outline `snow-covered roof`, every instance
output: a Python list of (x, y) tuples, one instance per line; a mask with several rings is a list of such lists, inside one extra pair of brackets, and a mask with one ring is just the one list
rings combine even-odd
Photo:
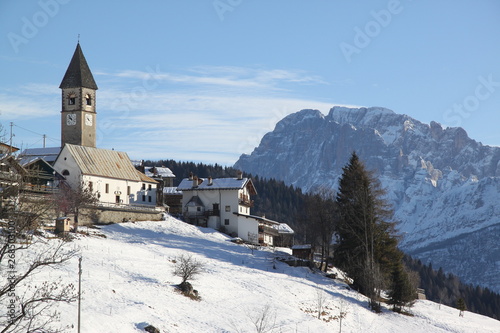
[(210, 179), (199, 178), (197, 187), (193, 187), (193, 180), (186, 178), (181, 181), (177, 189), (181, 191), (202, 190), (219, 190), (242, 189), (249, 185), (250, 187), (251, 194), (256, 194), (256, 191), (252, 181), (248, 178), (214, 178), (210, 183)]
[(280, 223), (278, 227), (278, 232), (281, 234), (294, 234), (294, 230), (287, 224), (285, 223)]
[(171, 170), (169, 168), (165, 167), (145, 167), (145, 174), (149, 177), (157, 177), (159, 176), (163, 178), (175, 178), (175, 176)]
[(20, 159), (20, 164), (24, 166), (25, 165), (29, 164), (38, 159), (42, 159), (49, 163), (49, 164), (53, 164), (57, 158), (57, 157), (61, 150), (61, 147), (49, 147), (45, 148), (32, 148), (23, 150), (19, 155)]
[(238, 216), (242, 216), (248, 218), (254, 219), (259, 221), (264, 222), (275, 225), (275, 226), (277, 230), (280, 224), (279, 222), (268, 219), (262, 216), (259, 216), (247, 214), (243, 214), (234, 212), (233, 214), (237, 215)]
[(182, 194), (182, 191), (177, 190), (177, 187), (164, 187), (163, 189), (163, 193), (168, 195), (173, 194)]

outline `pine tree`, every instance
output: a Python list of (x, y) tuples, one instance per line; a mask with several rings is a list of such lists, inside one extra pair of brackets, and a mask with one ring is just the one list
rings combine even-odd
[(348, 164), (343, 169), (343, 173), (339, 182), (339, 188), (336, 200), (339, 217), (336, 230), (337, 244), (334, 255), (334, 260), (337, 266), (345, 271), (354, 281), (354, 287), (371, 299), (370, 307), (377, 311), (380, 307), (380, 292), (391, 274), (395, 266), (401, 262), (402, 256), (397, 247), (394, 223), (390, 222), (392, 211), (384, 199), (385, 194), (376, 178), (368, 171), (355, 153), (353, 153)]
[(416, 287), (412, 285), (408, 272), (404, 268), (403, 264), (398, 264), (394, 269), (392, 273), (391, 285), (389, 293), (389, 299), (388, 304), (393, 305), (393, 311), (397, 312), (401, 312), (404, 308), (413, 305), (416, 298)]
[(466, 311), (467, 310), (465, 302), (463, 298), (459, 298), (457, 302), (457, 307), (459, 310), (459, 316), (462, 317), (464, 316), (464, 311)]

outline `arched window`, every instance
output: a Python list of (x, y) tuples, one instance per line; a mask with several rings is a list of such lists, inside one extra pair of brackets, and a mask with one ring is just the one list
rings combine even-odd
[(63, 169), (62, 175), (65, 176), (69, 176), (70, 175), (69, 171), (65, 169), (64, 171)]
[(74, 94), (70, 94), (68, 97), (68, 105), (75, 105), (76, 103), (76, 95)]
[(85, 95), (86, 105), (91, 106), (92, 104), (91, 95), (89, 94), (87, 94)]

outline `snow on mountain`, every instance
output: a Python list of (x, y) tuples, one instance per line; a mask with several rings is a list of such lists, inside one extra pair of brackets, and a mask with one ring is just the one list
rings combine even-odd
[[(291, 267), (281, 262), (273, 260), (276, 256), (287, 256), (290, 250), (266, 248), (253, 253), (245, 246), (231, 243), (228, 237), (212, 229), (196, 227), (169, 217), (167, 221), (126, 223), (104, 226), (97, 232), (107, 237), (97, 237), (94, 229), (89, 229), (92, 236), (79, 235), (69, 246), (79, 248), (83, 259), (81, 332), (143, 332), (147, 323), (159, 328), (161, 332), (256, 332), (253, 321), (261, 317), (265, 309), (275, 327), (271, 332), (335, 332), (339, 330), (339, 322), (336, 318), (342, 308), (346, 315), (342, 323), (342, 332), (494, 332), (498, 332), (499, 322), (490, 318), (467, 312), (464, 318), (458, 316), (458, 310), (426, 301), (418, 301), (413, 309), (414, 317), (396, 314), (384, 308), (383, 314), (375, 314), (367, 309), (367, 298), (349, 289), (340, 281), (329, 279), (304, 267)], [(201, 296), (201, 301), (191, 300), (175, 291), (174, 285), (180, 282), (178, 277), (173, 276), (174, 260), (182, 254), (189, 254), (204, 263), (205, 271), (191, 283)], [(49, 280), (60, 280), (77, 285), (78, 277), (78, 261), (76, 257), (69, 264), (56, 271), (52, 270), (35, 276), (38, 281)], [(77, 304), (60, 304), (61, 323), (77, 326)], [(323, 319), (317, 319), (317, 304), (318, 292), (326, 298)]]
[(487, 146), (470, 139), (462, 128), (444, 128), (436, 122), (425, 124), (406, 115), (398, 114), (384, 108), (359, 108), (333, 107), (326, 117), (316, 110), (303, 110), (286, 117), (277, 124), (274, 131), (266, 134), (257, 148), (249, 155), (242, 155), (234, 167), (259, 176), (278, 179), (311, 192), (323, 185), (336, 189), (342, 167), (347, 163), (352, 151), (356, 151), (368, 168), (374, 170), (388, 193), (388, 198), (394, 207), (400, 230), (403, 236), (402, 246), (405, 251), (459, 276), (466, 282), (484, 285), (500, 292), (500, 246), (496, 241), (500, 236), (500, 148)]

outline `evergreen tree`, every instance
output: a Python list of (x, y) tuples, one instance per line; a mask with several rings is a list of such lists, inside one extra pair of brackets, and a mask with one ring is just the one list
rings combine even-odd
[(405, 269), (402, 263), (398, 264), (392, 272), (391, 285), (389, 292), (389, 299), (388, 304), (393, 305), (393, 311), (397, 312), (401, 312), (404, 308), (413, 305), (416, 298), (416, 287), (411, 283), (409, 274)]
[(467, 310), (465, 302), (463, 298), (459, 298), (457, 302), (457, 308), (458, 308), (460, 312), (459, 311), (459, 316), (462, 317), (464, 316), (464, 311), (466, 311)]
[(346, 272), (354, 281), (354, 287), (371, 299), (370, 306), (376, 311), (380, 309), (380, 292), (384, 287), (394, 268), (401, 262), (402, 256), (397, 247), (394, 223), (390, 222), (392, 211), (384, 199), (385, 193), (382, 189), (378, 180), (374, 178), (373, 174), (367, 171), (354, 151), (349, 162), (343, 169), (343, 173), (339, 182), (339, 188), (336, 200), (339, 217), (336, 230), (337, 244), (334, 255), (334, 260), (337, 266)]

